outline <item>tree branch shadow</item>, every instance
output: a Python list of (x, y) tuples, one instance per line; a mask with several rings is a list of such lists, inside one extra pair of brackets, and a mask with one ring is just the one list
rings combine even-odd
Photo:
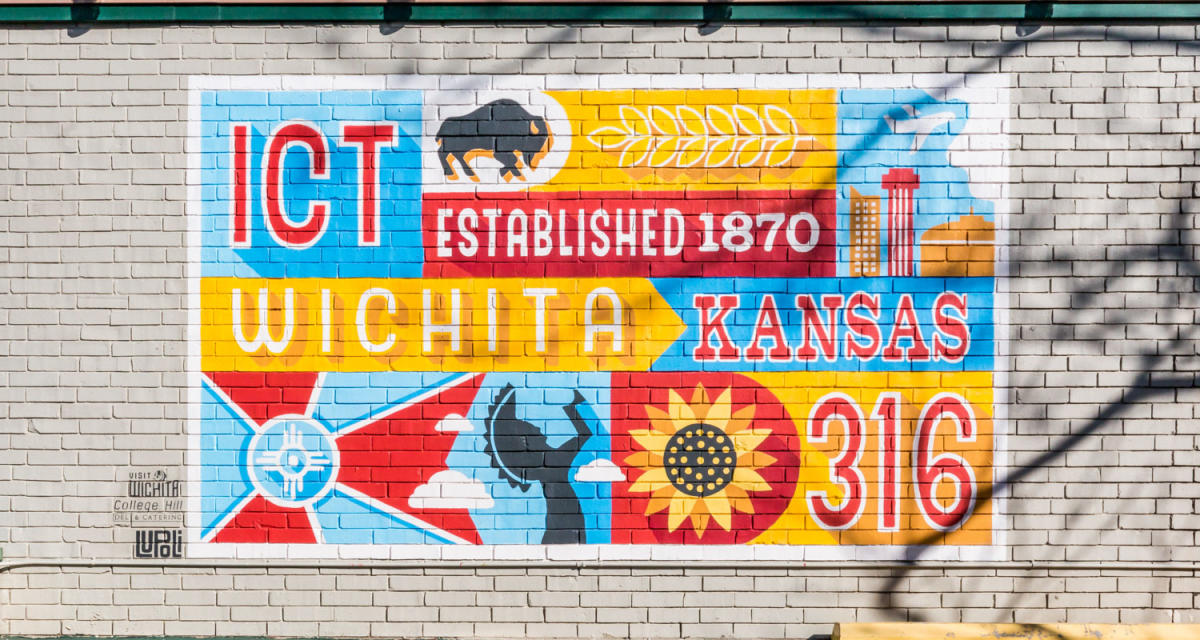
[[(1129, 325), (1153, 323), (1153, 329), (1168, 329), (1166, 338), (1151, 339), (1146, 347), (1133, 354), (1118, 349), (1112, 357), (1119, 359), (1120, 371), (1129, 373), (1126, 384), (1093, 415), (1056, 442), (1050, 448), (1016, 465), (1010, 472), (979, 493), (980, 503), (1012, 494), (1014, 489), (1043, 469), (1061, 462), (1070, 452), (1085, 449), (1085, 443), (1108, 430), (1119, 427), (1123, 418), (1137, 405), (1175, 399), (1178, 392), (1197, 388), (1196, 349), (1200, 328), (1187, 311), (1200, 307), (1200, 265), (1193, 254), (1197, 241), (1190, 203), (1186, 196), (1177, 198), (1176, 210), (1169, 214), (1127, 213), (1123, 215), (1160, 215), (1171, 223), (1158, 231), (1151, 243), (1119, 247), (1104, 243), (1105, 258), (1098, 262), (1073, 247), (1055, 247), (1053, 260), (1063, 263), (1058, 273), (1074, 287), (1070, 296), (1072, 312), (1097, 311), (1104, 319), (1100, 322), (1055, 323), (1047, 344), (1084, 341), (1106, 346), (1107, 342), (1126, 339)], [(880, 608), (904, 614), (905, 619), (922, 622), (927, 616), (897, 603), (898, 587), (919, 568), (922, 557), (945, 540), (947, 533), (931, 533), (907, 548), (906, 559), (913, 567), (895, 570), (879, 596)], [(1116, 304), (1114, 298), (1136, 290), (1120, 286), (1126, 279), (1153, 277), (1158, 283), (1155, 293), (1178, 294), (1178, 309), (1165, 308), (1153, 309)], [(1013, 41), (967, 73), (989, 73), (1004, 58), (1026, 44)], [(1052, 33), (1016, 32), (1037, 39), (1069, 39), (1084, 34), (1095, 37), (1095, 29), (1057, 29)], [(1069, 418), (1054, 418), (1050, 410), (1038, 414), (1046, 427), (1056, 420), (1073, 421)], [(1079, 499), (1072, 516), (1088, 511), (1089, 500)], [(1075, 265), (1092, 262), (1083, 270), (1095, 275), (1075, 276)], [(1013, 261), (1019, 279), (1021, 263), (1019, 243)], [(1195, 43), (1179, 42), (1179, 48), (1195, 49)], [(1068, 205), (1059, 215), (1072, 215), (1076, 211)], [(1174, 313), (1185, 318), (1162, 322)], [(1009, 331), (1014, 333), (1023, 328), (1015, 322)], [(1024, 404), (1015, 397), (1009, 399), (1015, 407)], [(1121, 31), (1110, 29), (1105, 34), (1108, 38)], [(1108, 122), (1125, 116), (1118, 114), (1108, 116)], [(1122, 166), (1111, 161), (1100, 166)], [(1179, 280), (1164, 287), (1162, 281)], [(1181, 172), (1188, 165), (1177, 164)]]

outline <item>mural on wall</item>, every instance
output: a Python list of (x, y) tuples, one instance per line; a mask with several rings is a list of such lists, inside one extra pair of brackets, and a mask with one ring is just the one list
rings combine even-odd
[[(323, 88), (272, 78), (233, 87), (226, 79), (195, 79), (192, 94), (192, 443), (188, 553), (317, 553), (315, 545), (777, 545), (858, 549), (938, 542), (959, 551), (1002, 544), (997, 500), (989, 495), (1002, 443), (1000, 345), (1004, 300), (997, 295), (1003, 146), (990, 146), (1003, 129), (994, 98), (964, 90), (940, 97), (912, 89), (604, 89), (499, 88), (488, 79), (388, 78), (369, 88), (333, 79)], [(954, 162), (981, 149), (996, 153), (966, 167)]]

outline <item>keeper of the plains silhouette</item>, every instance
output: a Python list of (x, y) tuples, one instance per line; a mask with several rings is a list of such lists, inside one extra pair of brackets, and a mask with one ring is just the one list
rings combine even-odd
[(520, 488), (521, 492), (528, 492), (534, 482), (540, 483), (546, 504), (546, 521), (542, 544), (581, 544), (586, 542), (586, 527), (579, 499), (570, 482), (570, 473), (575, 459), (594, 432), (578, 410), (587, 400), (576, 390), (572, 402), (561, 409), (576, 433), (557, 447), (550, 446), (546, 435), (539, 428), (517, 416), (517, 391), (510, 383), (499, 391), (489, 409), (485, 424), (486, 451), (491, 457), (492, 465), (511, 486)]

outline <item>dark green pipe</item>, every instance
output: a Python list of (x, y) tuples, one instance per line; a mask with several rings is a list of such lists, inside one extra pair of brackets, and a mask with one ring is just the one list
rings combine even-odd
[(1135, 21), (1189, 22), (1200, 21), (1200, 2), (1087, 3), (1034, 1), (985, 3), (910, 2), (900, 3), (853, 2), (804, 3), (568, 4), (545, 3), (535, 4), (404, 4), (136, 4), (0, 5), (0, 23), (225, 23), (466, 22), (475, 23), (508, 22), (542, 23), (547, 22), (776, 22), (891, 22), (924, 21), (970, 22), (977, 21), (1100, 22)]

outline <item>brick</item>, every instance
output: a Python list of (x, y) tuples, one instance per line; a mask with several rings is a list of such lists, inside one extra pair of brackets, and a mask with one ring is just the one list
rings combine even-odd
[[(1017, 32), (1026, 25), (723, 25), (709, 34), (693, 25), (405, 25), (387, 34), (379, 25), (124, 27), (83, 31), (0, 29), (4, 68), (0, 114), (0, 334), (6, 339), (0, 352), (0, 548), (8, 558), (129, 558), (132, 533), (111, 523), (111, 503), (124, 467), (154, 463), (186, 469), (186, 303), (186, 122), (189, 75), (346, 75), (495, 73), (536, 88), (537, 74), (618, 87), (632, 74), (655, 74), (650, 83), (678, 85), (682, 74), (700, 74), (696, 87), (727, 87), (742, 81), (712, 74), (762, 74), (759, 84), (936, 89), (948, 83), (1011, 88), (1009, 103), (994, 109), (1010, 136), (956, 152), (977, 165), (1000, 166), (998, 149), (1007, 148), (1012, 264), (1009, 327), (1008, 472), (1068, 442), (1074, 447), (1024, 475), (1008, 502), (1008, 559), (1089, 562), (1195, 560), (1196, 394), (1166, 386), (1141, 403), (1120, 404), (1141, 378), (1166, 385), (1193, 372), (1195, 307), (1188, 199), (1195, 196), (1196, 72), (1194, 25), (1042, 25), (1031, 35)], [(530, 570), (394, 573), (303, 570), (234, 572), (181, 569), (176, 573), (59, 572), (0, 575), (0, 635), (212, 635), (448, 637), (804, 637), (829, 634), (834, 621), (894, 619), (1135, 623), (1196, 620), (1195, 581), (1133, 573), (975, 575), (953, 570), (924, 572), (899, 582), (853, 570), (783, 574), (659, 570), (592, 573)], [(970, 185), (976, 199), (1004, 179), (990, 178)], [(885, 608), (880, 595), (887, 588), (903, 614)], [(1073, 442), (1098, 416), (1100, 430)]]

